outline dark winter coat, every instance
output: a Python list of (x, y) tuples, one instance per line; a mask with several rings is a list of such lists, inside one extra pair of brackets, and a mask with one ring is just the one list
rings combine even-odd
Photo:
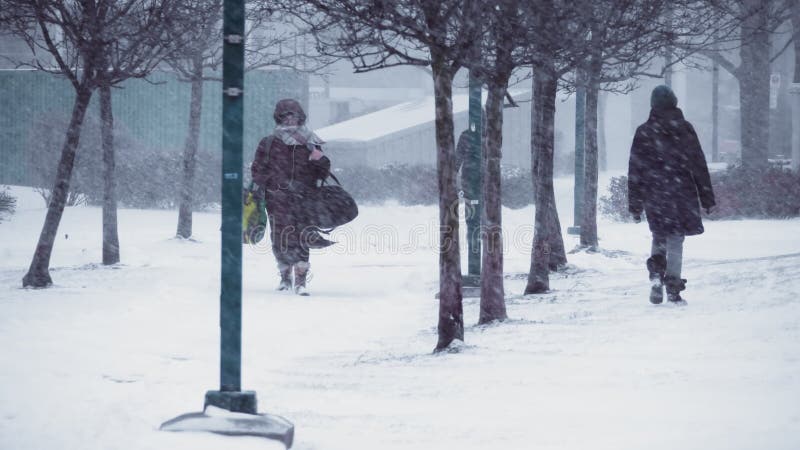
[(696, 235), (704, 232), (699, 207), (710, 208), (716, 204), (706, 162), (697, 136), (691, 124), (685, 120), (681, 110), (675, 107), (652, 109), (648, 121), (637, 128), (631, 149), (628, 178), (629, 211), (635, 215), (645, 212), (651, 233), (665, 235)]
[[(253, 182), (258, 185), (265, 188), (268, 195), (279, 190), (302, 190), (315, 188), (318, 181), (326, 179), (330, 169), (330, 161), (325, 155), (317, 160), (310, 160), (311, 150), (308, 145), (287, 145), (277, 137), (271, 135), (262, 139), (258, 146), (251, 170)], [(316, 146), (317, 150), (321, 150), (319, 146)]]
[(312, 150), (306, 145), (286, 145), (281, 139), (271, 135), (261, 140), (251, 167), (253, 182), (263, 189), (269, 221), (272, 246), (274, 254), (280, 266), (288, 266), (309, 260), (309, 248), (304, 236), (310, 225), (305, 208), (312, 191), (316, 189), (319, 181), (327, 178), (330, 167), (330, 160), (324, 156), (317, 160), (308, 160)]

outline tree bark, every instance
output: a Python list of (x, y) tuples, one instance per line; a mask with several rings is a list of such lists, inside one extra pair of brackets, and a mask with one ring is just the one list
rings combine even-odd
[[(484, 217), (482, 237), (483, 242), (480, 309), (479, 324), (483, 324), (498, 320), (505, 320), (507, 315), (504, 297), (502, 218), (501, 195), (501, 170), (500, 165), (502, 154), (503, 101), (507, 86), (507, 77), (505, 77), (506, 83), (490, 82), (486, 108), (487, 124), (486, 142), (483, 147), (484, 193), (483, 197), (484, 209)], [(497, 78), (504, 78), (501, 74)]]
[(102, 86), (100, 90), (101, 130), (103, 157), (103, 171), (104, 189), (102, 215), (103, 240), (102, 245), (102, 260), (104, 265), (112, 265), (120, 262), (117, 210), (115, 168), (115, 154), (113, 138), (113, 128), (114, 130), (111, 91), (109, 86)]
[(188, 132), (183, 153), (183, 167), (178, 221), (176, 237), (187, 239), (192, 236), (192, 222), (194, 183), (197, 150), (199, 139), (202, 109), (203, 89), (203, 75), (202, 56), (196, 56), (193, 60), (193, 78), (191, 84), (191, 94)]
[(54, 187), (52, 191), (44, 224), (28, 271), (23, 278), (23, 287), (46, 287), (52, 284), (52, 280), (49, 274), (49, 265), (53, 247), (67, 197), (77, 147), (79, 143), (81, 128), (92, 93), (92, 89), (87, 87), (81, 87), (76, 90), (76, 95), (70, 121), (58, 166)]
[(800, 34), (800, 3), (796, 1), (793, 7), (792, 24), (794, 36), (795, 63), (794, 68), (794, 84), (792, 93), (790, 95), (793, 106), (792, 133), (792, 169), (796, 172), (800, 172), (800, 91), (795, 91), (800, 85)]
[(768, 28), (768, 9), (761, 4), (761, 0), (745, 0), (744, 5), (746, 15), (742, 25), (742, 33), (743, 39), (740, 51), (741, 63), (736, 75), (739, 81), (740, 93), (741, 147), (742, 164), (745, 169), (766, 169), (768, 162), (769, 126), (770, 109), (769, 104), (770, 82), (770, 38)]
[(583, 201), (584, 199), (582, 221), (580, 230), (580, 245), (595, 251), (598, 247), (597, 224), (598, 163), (597, 117), (598, 109), (599, 84), (597, 80), (599, 75), (598, 71), (591, 70), (588, 79), (588, 84), (586, 96), (585, 135), (584, 186)]
[[(794, 70), (794, 83), (800, 83), (800, 2), (795, 2), (792, 8), (792, 28), (794, 35), (794, 57), (795, 61)], [(800, 120), (795, 120), (796, 125)]]
[(455, 340), (464, 340), (462, 293), (462, 278), (460, 262), (458, 201), (456, 186), (456, 163), (452, 101), (452, 86), (453, 74), (446, 64), (444, 58), (434, 53), (432, 57), (432, 68), (436, 114), (435, 121), (437, 149), (437, 165), (439, 200), (440, 245), (439, 260), (439, 300), (438, 341), (434, 352), (444, 350)]
[(525, 294), (543, 293), (549, 291), (549, 273), (552, 249), (551, 242), (555, 239), (553, 235), (557, 217), (555, 209), (553, 179), (553, 164), (555, 105), (557, 89), (557, 79), (547, 69), (540, 69), (534, 73), (534, 115), (536, 119), (533, 150), (536, 156), (536, 163), (532, 169), (538, 172), (533, 174), (536, 180), (536, 190), (534, 235), (532, 248), (531, 263)]
[[(557, 270), (567, 264), (566, 251), (561, 230), (561, 226), (559, 217), (555, 208), (555, 202), (554, 189), (546, 193), (546, 202), (552, 203), (554, 213), (549, 217), (547, 237), (548, 235), (550, 252), (549, 265), (549, 269), (553, 271)], [(541, 148), (540, 144), (541, 138), (537, 137), (537, 133), (541, 133), (541, 127), (544, 122), (543, 109), (535, 107), (540, 99), (536, 98), (536, 78), (534, 77), (532, 82), (531, 129), (531, 159), (533, 192), (534, 198), (534, 204), (536, 204), (537, 195), (540, 177), (539, 174), (539, 158), (538, 153)], [(553, 128), (554, 126), (554, 114), (552, 120)], [(553, 115), (554, 111), (555, 106), (553, 106)]]
[(608, 93), (604, 91), (600, 91), (598, 99), (597, 130), (598, 130), (597, 136), (598, 142), (598, 155), (599, 161), (598, 165), (599, 171), (607, 171), (607, 145), (605, 125), (608, 97)]

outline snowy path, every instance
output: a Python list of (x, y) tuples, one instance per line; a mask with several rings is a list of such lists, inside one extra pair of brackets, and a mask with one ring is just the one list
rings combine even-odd
[[(646, 225), (602, 223), (600, 229), (602, 253), (569, 255), (570, 268), (552, 278), (549, 295), (522, 296), (529, 256), (531, 208), (503, 213), (507, 231), (506, 284), (509, 322), (477, 327), (478, 299), (465, 300), (466, 343), (458, 354), (431, 355), (436, 339), (436, 284), (435, 207), (365, 207), (356, 223), (339, 233), (339, 245), (312, 255), (312, 298), (276, 294), (274, 262), (264, 248), (246, 249), (243, 387), (258, 391), (260, 410), (288, 417), (297, 426), (295, 449), (705, 449), (800, 449), (800, 220), (708, 222), (706, 235), (687, 239), (684, 276), (689, 279), (686, 308), (648, 305), (644, 260), (649, 247)], [(204, 392), (218, 383), (218, 214), (196, 214), (196, 243), (168, 239), (174, 230), (175, 212), (122, 210), (120, 214), (123, 266), (112, 268), (98, 267), (100, 212), (94, 208), (68, 208), (53, 258), (54, 289), (22, 290), (19, 286), (41, 225), (43, 210), (34, 199), (23, 199), (14, 218), (0, 226), (0, 449), (153, 449), (270, 448), (263, 440), (157, 432), (158, 424), (178, 414), (200, 409)]]

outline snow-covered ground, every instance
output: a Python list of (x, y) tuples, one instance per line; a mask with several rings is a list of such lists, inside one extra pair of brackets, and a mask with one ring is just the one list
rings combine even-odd
[[(436, 339), (437, 302), (436, 207), (362, 207), (359, 219), (336, 233), (339, 245), (312, 254), (311, 298), (276, 293), (277, 274), (268, 246), (246, 247), (244, 281), (243, 388), (257, 390), (260, 411), (287, 417), (296, 425), (295, 449), (704, 449), (799, 449), (800, 440), (800, 220), (706, 222), (706, 234), (687, 239), (685, 248), (688, 307), (650, 306), (645, 261), (650, 246), (647, 225), (600, 222), (602, 253), (572, 253), (568, 270), (551, 278), (551, 294), (522, 296), (530, 255), (532, 208), (505, 211), (508, 322), (477, 327), (478, 299), (465, 299), (466, 339), (459, 353), (431, 355)], [(34, 193), (15, 187), (19, 202), (16, 214), (0, 228), (0, 450), (218, 449), (274, 448), (263, 439), (158, 431), (159, 424), (180, 414), (201, 409), (205, 390), (218, 388), (219, 214), (195, 214), (195, 242), (174, 241), (175, 211), (121, 210), (119, 217), (123, 264), (116, 267), (99, 266), (101, 218), (98, 208), (76, 207), (66, 209), (52, 259), (54, 288), (24, 291), (20, 286), (44, 219), (44, 204)], [(569, 179), (556, 183), (563, 226), (572, 225)], [(576, 245), (575, 237), (564, 235), (569, 249)]]

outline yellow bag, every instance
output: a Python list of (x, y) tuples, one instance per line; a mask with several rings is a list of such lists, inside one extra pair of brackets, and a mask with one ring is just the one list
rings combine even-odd
[(243, 235), (242, 239), (244, 244), (256, 244), (262, 240), (264, 236), (266, 227), (266, 213), (263, 201), (258, 201), (254, 196), (252, 192), (246, 192), (243, 204)]

